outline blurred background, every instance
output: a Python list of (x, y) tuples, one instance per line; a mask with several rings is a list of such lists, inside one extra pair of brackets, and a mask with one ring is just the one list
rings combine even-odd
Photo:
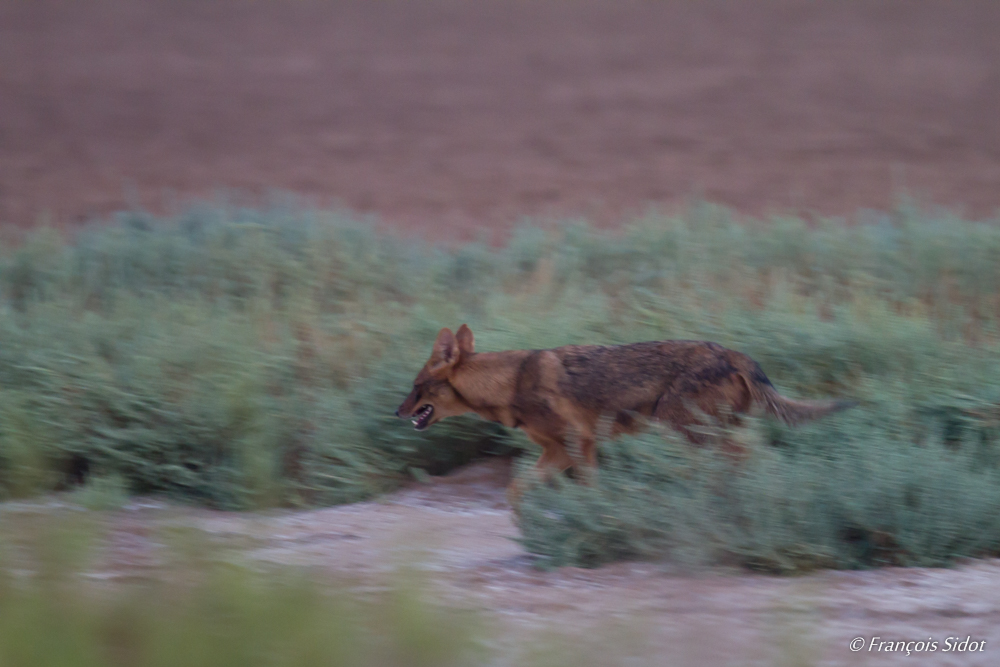
[[(681, 0), (0, 0), (0, 665), (574, 665), (686, 665), (997, 664), (1000, 654), (1000, 180), (1000, 4), (991, 0), (937, 1)], [(530, 487), (516, 509), (505, 500), (504, 486), (539, 456), (524, 435), (469, 416), (447, 420), (422, 433), (393, 417), (441, 328), (470, 324), (480, 351), (683, 338), (710, 340), (751, 355), (787, 397), (858, 400), (859, 407), (796, 429), (758, 418), (737, 429), (706, 422), (702, 449), (658, 430), (602, 444), (599, 475), (587, 486), (565, 479)], [(848, 649), (853, 637), (929, 641), (918, 657)], [(739, 465), (718, 454), (718, 445), (736, 442), (749, 454)], [(975, 644), (974, 654), (942, 650), (955, 637)]]
[(994, 118), (1000, 103), (1000, 7), (990, 0), (904, 2), (773, 0), (753, 2), (438, 0), (416, 2), (221, 0), (4, 0), (0, 5), (0, 220), (29, 225), (45, 214), (57, 221), (76, 221), (138, 204), (153, 207), (230, 187), (253, 195), (280, 188), (375, 214), (400, 227), (470, 235), (472, 229), (504, 227), (526, 216), (580, 216), (611, 225), (653, 204), (675, 206), (699, 196), (746, 213), (795, 212), (847, 215), (862, 207), (886, 209), (904, 189), (975, 215), (991, 214), (1000, 202), (1000, 128)]

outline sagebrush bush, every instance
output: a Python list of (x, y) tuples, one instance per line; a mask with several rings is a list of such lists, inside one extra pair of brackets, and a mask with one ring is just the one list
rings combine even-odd
[(500, 248), (475, 243), (437, 249), (383, 235), (344, 214), (280, 205), (256, 210), (204, 205), (164, 219), (137, 210), (69, 237), (43, 228), (0, 250), (0, 488), (9, 496), (68, 487), (92, 477), (121, 479), (131, 492), (160, 493), (224, 508), (354, 501), (394, 487), (420, 468), (437, 474), (488, 450), (528, 446), (522, 437), (473, 418), (449, 420), (422, 434), (392, 417), (439, 328), (469, 322), (484, 350), (679, 338), (710, 339), (752, 355), (784, 392), (799, 397), (843, 395), (867, 401), (858, 413), (894, 409), (894, 424), (920, 423), (952, 444), (966, 422), (995, 414), (1000, 274), (1000, 228), (906, 206), (851, 226), (837, 220), (808, 224), (795, 218), (736, 222), (727, 210), (703, 203), (681, 216), (648, 215), (618, 232), (600, 232), (580, 224), (520, 229)]
[(872, 406), (853, 415), (848, 413), (796, 430), (758, 422), (747, 428), (717, 435), (742, 444), (746, 454), (737, 461), (716, 442), (695, 449), (673, 433), (653, 432), (604, 444), (600, 469), (589, 485), (562, 480), (530, 487), (518, 514), (524, 547), (538, 555), (540, 567), (567, 565), (592, 566), (619, 559), (659, 559), (698, 565), (731, 564), (778, 573), (824, 567), (851, 568), (890, 565), (943, 566), (958, 558), (1000, 555), (1000, 445), (991, 425), (968, 424), (950, 436), (945, 429), (922, 429), (920, 424), (899, 421), (902, 411), (892, 405)]

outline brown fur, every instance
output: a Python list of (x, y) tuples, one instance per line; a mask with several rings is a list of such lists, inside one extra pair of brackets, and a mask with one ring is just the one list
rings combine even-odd
[[(761, 369), (749, 356), (710, 342), (681, 340), (637, 343), (617, 346), (566, 346), (545, 350), (523, 350), (475, 353), (473, 332), (464, 323), (454, 335), (447, 327), (439, 332), (430, 358), (415, 379), (413, 389), (395, 414), (408, 420), (430, 405), (433, 409), (422, 429), (444, 418), (470, 412), (509, 427), (520, 428), (544, 450), (535, 467), (543, 476), (580, 465), (593, 470), (597, 462), (595, 435), (602, 416), (613, 418), (611, 436), (639, 431), (648, 418), (665, 422), (697, 444), (704, 439), (693, 427), (700, 423), (700, 412), (732, 426), (739, 423), (739, 415), (757, 408), (792, 425), (854, 405), (843, 401), (796, 401), (780, 396)], [(580, 444), (578, 454), (566, 446), (574, 441)]]

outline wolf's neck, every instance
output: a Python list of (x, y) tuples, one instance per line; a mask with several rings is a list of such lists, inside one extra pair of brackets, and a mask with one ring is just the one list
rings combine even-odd
[(461, 361), (451, 377), (450, 382), (466, 401), (474, 411), (487, 418), (493, 418), (487, 415), (499, 409), (508, 409), (513, 400), (516, 388), (516, 383), (522, 362), (532, 352), (524, 350), (476, 353)]

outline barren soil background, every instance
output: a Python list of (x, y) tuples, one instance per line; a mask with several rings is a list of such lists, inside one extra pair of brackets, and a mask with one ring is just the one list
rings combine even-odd
[(229, 187), (253, 195), (280, 188), (376, 214), (393, 223), (465, 236), (474, 228), (502, 228), (525, 216), (585, 215), (603, 223), (615, 222), (653, 202), (673, 206), (699, 195), (749, 213), (780, 211), (850, 215), (860, 207), (886, 208), (903, 188), (935, 203), (959, 207), (970, 215), (992, 214), (1000, 202), (1000, 39), (1000, 5), (990, 0), (903, 2), (768, 0), (763, 2), (431, 0), (421, 2), (184, 0), (0, 0), (0, 220), (30, 225), (43, 216), (65, 223), (140, 203), (152, 207)]

